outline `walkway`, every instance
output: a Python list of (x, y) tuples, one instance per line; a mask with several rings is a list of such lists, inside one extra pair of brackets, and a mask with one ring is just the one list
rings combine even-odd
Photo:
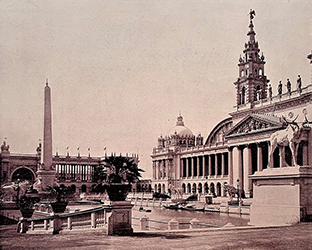
[(106, 249), (124, 249), (126, 243), (128, 250), (137, 249), (164, 249), (164, 245), (167, 250), (174, 249), (192, 249), (196, 250), (205, 249), (268, 249), (311, 249), (312, 241), (312, 223), (302, 223), (294, 226), (287, 227), (260, 229), (249, 229), (224, 231), (194, 232), (169, 233), (153, 234), (136, 234), (132, 237), (105, 236), (100, 232), (88, 231), (71, 234), (49, 235), (37, 235), (17, 234), (15, 230), (15, 226), (0, 226), (0, 233), (1, 243), (0, 249), (6, 250), (7, 249), (17, 250), (22, 249)]

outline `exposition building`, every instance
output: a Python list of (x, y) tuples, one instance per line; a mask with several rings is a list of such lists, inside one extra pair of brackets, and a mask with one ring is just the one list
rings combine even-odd
[[(238, 187), (243, 197), (253, 197), (253, 175), (269, 168), (285, 168), (294, 169), (299, 166), (303, 169), (312, 167), (312, 140), (311, 123), (308, 119), (312, 112), (312, 84), (302, 83), (299, 75), (296, 84), (287, 83), (287, 88), (284, 92), (280, 83), (277, 96), (273, 96), (271, 87), (265, 72), (265, 58), (260, 51), (252, 19), (254, 15), (251, 11), (247, 43), (244, 43), (243, 56), (239, 58), (238, 69), (238, 77), (234, 84), (236, 91), (236, 102), (235, 111), (229, 113), (229, 117), (222, 120), (214, 127), (205, 140), (201, 134), (195, 135), (190, 129), (185, 126), (181, 114), (177, 119), (176, 126), (165, 136), (159, 136), (158, 143), (151, 154), (153, 175), (152, 186), (155, 191), (166, 193), (173, 193), (177, 192), (185, 194), (197, 193), (202, 194), (214, 194), (218, 196), (225, 196), (224, 185), (229, 184)], [(307, 57), (311, 60), (311, 54)]]

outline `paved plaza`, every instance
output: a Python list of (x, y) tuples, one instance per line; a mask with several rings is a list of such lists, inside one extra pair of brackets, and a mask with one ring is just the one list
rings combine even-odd
[(162, 233), (136, 234), (132, 237), (106, 236), (102, 233), (98, 231), (88, 231), (76, 233), (55, 235), (41, 235), (17, 234), (15, 230), (16, 225), (4, 226), (0, 226), (1, 250), (10, 249), (14, 250), (23, 249), (150, 249), (220, 249), (307, 249), (311, 249), (312, 243), (312, 223), (301, 223), (293, 226), (276, 228), (256, 229), (232, 230), (225, 231), (218, 230), (202, 232)]

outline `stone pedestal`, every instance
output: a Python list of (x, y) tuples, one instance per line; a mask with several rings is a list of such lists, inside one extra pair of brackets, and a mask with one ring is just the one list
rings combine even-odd
[(109, 207), (110, 213), (110, 215), (108, 215), (108, 232), (107, 230), (108, 235), (126, 235), (128, 236), (133, 234), (132, 221), (132, 208), (131, 201), (113, 201)]
[(38, 191), (39, 193), (47, 189), (49, 186), (52, 187), (55, 185), (55, 177), (56, 173), (55, 170), (40, 170), (38, 171), (37, 172), (37, 180), (34, 186)]
[(309, 219), (312, 215), (312, 167), (298, 167), (274, 168), (266, 169), (253, 175), (252, 177), (254, 185), (254, 196), (250, 212), (250, 225), (279, 225), (292, 224)]

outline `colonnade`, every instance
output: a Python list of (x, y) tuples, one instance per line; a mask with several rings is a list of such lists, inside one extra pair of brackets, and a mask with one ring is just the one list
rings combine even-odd
[(93, 181), (94, 170), (94, 166), (85, 164), (56, 164), (56, 177), (61, 180), (81, 181), (85, 181), (89, 182)]
[(181, 178), (194, 178), (209, 177), (211, 178), (228, 176), (229, 172), (229, 157), (228, 152), (224, 152), (220, 153), (194, 156), (181, 158)]
[(169, 174), (169, 168), (171, 164), (172, 160), (168, 159), (160, 159), (162, 160), (157, 160), (153, 161), (153, 179), (156, 180), (164, 179), (168, 178)]

